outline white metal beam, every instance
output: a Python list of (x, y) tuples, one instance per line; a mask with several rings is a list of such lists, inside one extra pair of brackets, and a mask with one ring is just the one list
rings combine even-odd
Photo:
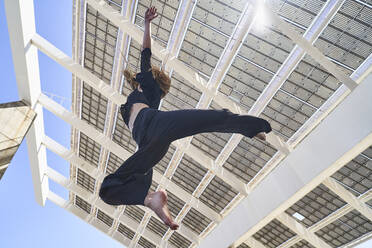
[(113, 89), (112, 87), (89, 71), (82, 66), (75, 62), (68, 56), (38, 34), (34, 34), (31, 38), (31, 43), (37, 47), (41, 51), (53, 59), (72, 73), (76, 75), (86, 83), (119, 106), (126, 101), (126, 98)]
[(78, 165), (77, 167), (86, 173), (90, 176), (94, 178), (97, 178), (100, 174), (101, 173), (99, 169), (83, 159), (78, 156), (73, 150), (69, 150), (55, 141), (49, 137), (45, 135), (42, 141), (43, 145), (48, 149), (67, 161), (71, 164), (74, 165)]
[[(163, 61), (163, 65), (167, 63), (169, 58), (177, 57), (179, 52), (186, 33), (189, 24), (191, 20), (194, 9), (197, 3), (197, 0), (182, 0), (180, 4), (180, 8), (178, 9), (177, 14), (170, 36), (167, 46), (168, 54)], [(177, 148), (173, 155), (171, 160), (168, 165), (164, 175), (169, 178), (173, 175), (179, 163), (183, 156), (184, 152), (180, 152)], [(185, 138), (180, 145), (185, 145), (191, 142), (191, 138)], [(168, 74), (171, 76), (172, 71)], [(166, 67), (166, 70), (168, 70), (170, 68)]]
[(331, 248), (331, 246), (329, 245), (312, 232), (311, 232), (305, 227), (288, 214), (284, 212), (281, 213), (281, 214), (277, 216), (277, 219), (293, 231), (300, 237), (308, 242), (315, 247), (327, 248)]
[[(96, 142), (107, 149), (115, 154), (122, 159), (126, 160), (131, 154), (119, 145), (114, 142), (101, 133), (90, 125), (84, 121), (75, 116), (70, 112), (65, 109), (57, 103), (50, 99), (41, 93), (39, 101), (45, 108), (71, 125), (76, 128), (85, 133), (90, 137)], [(193, 207), (205, 215), (212, 220), (218, 222), (221, 220), (221, 216), (204, 204), (168, 179), (166, 179), (161, 182), (162, 178), (161, 174), (155, 170), (154, 172), (153, 179), (158, 183), (163, 183), (167, 185), (167, 189), (174, 194), (187, 203), (191, 204)]]
[[(348, 204), (326, 217), (321, 221), (313, 225), (309, 228), (312, 232), (316, 232), (329, 224), (333, 222), (337, 219), (344, 215), (345, 215), (355, 209), (350, 205)], [(372, 199), (372, 189), (369, 190), (369, 191), (358, 197), (358, 201), (359, 200), (364, 203), (365, 203)]]
[[(79, 64), (83, 63), (82, 62), (82, 58), (83, 46), (84, 35), (81, 35), (81, 31), (84, 30), (85, 5), (83, 0), (73, 0), (73, 23), (72, 27), (73, 27), (72, 33), (73, 37), (72, 50), (72, 57), (73, 61)], [(72, 113), (76, 114), (76, 115), (80, 116), (80, 107), (81, 97), (80, 99), (82, 88), (82, 83), (80, 79), (76, 75), (72, 74), (72, 96), (71, 107)], [(73, 150), (77, 151), (78, 145), (78, 132), (74, 129), (72, 129), (71, 134), (71, 146)], [(74, 170), (70, 167), (70, 171)]]
[(323, 184), (333, 191), (336, 194), (342, 199), (350, 205), (357, 210), (371, 221), (372, 221), (372, 209), (364, 203), (361, 201), (350, 192), (343, 187), (345, 186), (343, 186), (333, 178), (329, 177), (323, 181)]
[[(73, 61), (81, 65), (83, 61), (82, 56), (83, 58), (84, 37), (83, 33), (85, 22), (84, 23), (86, 13), (84, 0), (73, 0), (73, 11), (72, 40), (72, 57)], [(74, 114), (81, 117), (81, 109), (82, 83), (81, 79), (76, 76), (77, 75), (72, 74), (72, 92), (71, 109)], [(76, 153), (78, 152), (79, 142), (79, 133), (77, 129), (71, 128), (71, 136), (70, 145), (72, 150)], [(72, 178), (76, 169), (72, 164), (70, 167), (70, 174)], [(69, 193), (69, 198), (73, 197), (72, 193)]]
[(189, 24), (191, 20), (192, 15), (197, 2), (197, 0), (182, 0), (179, 7), (177, 13), (167, 45), (167, 49), (169, 53), (168, 57), (167, 57), (162, 61), (165, 66), (168, 60), (168, 59), (173, 57), (177, 57), (179, 52), (187, 30)]
[(44, 133), (44, 125), (42, 108), (37, 103), (38, 96), (41, 92), (38, 57), (37, 54), (37, 49), (30, 44), (31, 38), (36, 32), (35, 26), (34, 7), (32, 0), (4, 0), (11, 48), (15, 73), (18, 89), (19, 97), (29, 103), (32, 109), (36, 112), (37, 116), (29, 130), (26, 136), (29, 157), (36, 201), (39, 205), (44, 206), (49, 189), (47, 177), (45, 177), (46, 163), (46, 153), (45, 148), (41, 144), (41, 138)]
[(93, 126), (89, 124), (85, 121), (79, 118), (54, 101), (52, 100), (42, 93), (41, 93), (39, 98), (39, 102), (48, 110), (53, 113), (72, 126), (78, 129), (83, 132), (95, 141), (116, 154), (120, 154), (124, 161), (132, 155), (126, 150), (99, 131)]
[[(201, 243), (200, 247), (224, 247), (239, 244), (255, 233), (279, 214), (296, 202), (327, 177), (334, 173), (349, 161), (372, 144), (372, 118), (371, 114), (372, 110), (372, 104), (365, 104), (365, 99), (372, 99), (372, 73), (352, 91), (346, 99), (331, 113), (283, 160), (281, 164), (277, 167), (243, 200)], [(234, 231), (231, 230), (231, 226), (235, 226)]]

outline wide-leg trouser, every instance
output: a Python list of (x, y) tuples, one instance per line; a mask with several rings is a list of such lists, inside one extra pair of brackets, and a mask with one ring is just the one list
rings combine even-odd
[(145, 108), (138, 113), (135, 121), (133, 131), (133, 137), (139, 146), (139, 149), (120, 166), (115, 173), (106, 176), (101, 186), (99, 194), (103, 201), (112, 205), (144, 205), (144, 200), (152, 183), (152, 169), (163, 157), (166, 153), (172, 141), (196, 134), (208, 132), (239, 133), (251, 138), (260, 132), (271, 132), (271, 126), (266, 120), (248, 115), (242, 115), (234, 114), (226, 109), (218, 110), (205, 110), (193, 109), (170, 111), (160, 111), (155, 109)]

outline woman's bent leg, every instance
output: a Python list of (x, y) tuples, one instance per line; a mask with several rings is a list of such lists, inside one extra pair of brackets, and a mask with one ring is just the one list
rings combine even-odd
[(169, 147), (169, 143), (155, 143), (153, 142), (140, 149), (123, 163), (116, 172), (105, 177), (100, 190), (100, 197), (105, 202), (112, 205), (144, 205), (144, 200), (152, 183), (152, 167), (158, 163), (166, 153)]
[(118, 177), (115, 173), (110, 175), (106, 176), (101, 186), (99, 194), (102, 200), (108, 204), (113, 205), (144, 205), (144, 200), (147, 194), (152, 181), (152, 168), (148, 173), (144, 174), (136, 174), (132, 175), (125, 179)]

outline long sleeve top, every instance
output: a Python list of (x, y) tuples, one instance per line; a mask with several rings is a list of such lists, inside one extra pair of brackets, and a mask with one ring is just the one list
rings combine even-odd
[(152, 73), (151, 68), (151, 56), (152, 54), (150, 48), (145, 48), (141, 53), (141, 72), (136, 75), (135, 81), (138, 82), (142, 90), (142, 93), (137, 89), (133, 90), (129, 95), (126, 103), (121, 105), (120, 111), (126, 125), (128, 126), (129, 120), (129, 116), (131, 108), (134, 103), (142, 103), (146, 104), (151, 108), (157, 109), (159, 107), (162, 91), (159, 85), (155, 80)]

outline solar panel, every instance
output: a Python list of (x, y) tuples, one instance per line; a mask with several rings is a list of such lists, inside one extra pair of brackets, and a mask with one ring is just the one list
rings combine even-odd
[(92, 206), (82, 198), (77, 195), (75, 195), (75, 205), (77, 206), (89, 214), (91, 213)]
[[(331, 176), (335, 179), (342, 183), (349, 190), (353, 193), (357, 195), (363, 194), (367, 191), (372, 188), (372, 179), (371, 181), (372, 175), (372, 160), (367, 156), (363, 154), (369, 151), (365, 151), (356, 157), (346, 165), (334, 174)], [(371, 151), (371, 148), (367, 149)]]
[(95, 186), (95, 179), (83, 171), (79, 169), (77, 169), (77, 182), (76, 182), (78, 185), (92, 193), (94, 192)]
[(177, 232), (174, 232), (169, 239), (169, 243), (170, 243), (176, 247), (181, 248), (186, 248), (190, 246), (191, 245), (191, 241), (188, 240), (188, 239)]
[(223, 180), (216, 176), (215, 176), (211, 182), (209, 184), (201, 195), (200, 198), (201, 201), (214, 210), (218, 213), (222, 212), (222, 211), (232, 200), (238, 193), (238, 192), (229, 185), (223, 181)]
[(129, 205), (125, 207), (124, 214), (126, 215), (135, 221), (139, 223), (140, 223), (145, 213), (144, 210), (143, 210), (137, 206), (133, 205)]
[(153, 217), (151, 217), (147, 225), (147, 228), (159, 236), (162, 237), (164, 236), (168, 229), (168, 227), (163, 223), (157, 219)]
[(144, 248), (156, 248), (156, 245), (155, 245), (143, 237), (140, 237), (139, 242), (138, 240), (138, 244)]
[(106, 214), (102, 211), (98, 209), (97, 214), (97, 219), (101, 221), (108, 226), (111, 227), (113, 223), (113, 219)]
[(353, 240), (357, 239), (363, 235), (372, 231), (372, 223), (368, 219), (362, 216), (358, 211), (354, 210), (343, 216), (320, 230), (315, 233), (322, 238), (326, 242), (333, 247), (341, 246), (348, 243)]
[(184, 224), (188, 227), (195, 233), (200, 235), (208, 226), (212, 221), (207, 217), (193, 208), (191, 208), (191, 210), (187, 213), (182, 222)]
[(314, 246), (309, 243), (305, 240), (301, 240), (301, 241), (290, 247), (293, 248), (314, 248)]
[(122, 234), (128, 238), (128, 239), (132, 240), (135, 234), (135, 232), (126, 226), (121, 223), (120, 223), (118, 227), (118, 232)]
[(262, 243), (267, 246), (273, 248), (278, 246), (291, 238), (296, 235), (292, 232), (292, 231), (275, 219), (272, 221), (257, 232), (253, 235), (254, 238)]
[(292, 216), (297, 213), (303, 216), (305, 218), (302, 220), (297, 220), (307, 227), (309, 227), (320, 221), (342, 207), (346, 204), (343, 200), (326, 187), (321, 184), (314, 189), (288, 209), (285, 212)]
[(261, 170), (265, 165), (274, 155), (278, 151), (266, 143), (255, 139), (251, 139), (244, 137), (240, 142), (226, 161), (223, 166), (225, 168), (234, 174), (238, 178), (247, 183), (255, 177)]
[(207, 171), (207, 170), (187, 155), (184, 155), (184, 156), (177, 168), (171, 180), (175, 182), (178, 185), (191, 194), (193, 193), (203, 178)]

